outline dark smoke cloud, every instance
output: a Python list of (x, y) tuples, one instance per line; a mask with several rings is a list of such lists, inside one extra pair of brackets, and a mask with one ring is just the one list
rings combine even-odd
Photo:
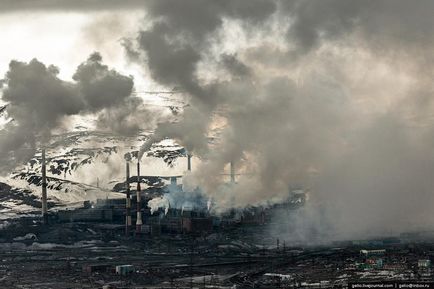
[(133, 79), (130, 77), (122, 75), (114, 70), (109, 70), (108, 66), (101, 64), (102, 58), (99, 53), (95, 53), (90, 56), (86, 62), (79, 65), (76, 72), (73, 76), (73, 80), (77, 82), (79, 89), (88, 109), (92, 111), (97, 111), (106, 107), (112, 107), (120, 104), (131, 95), (134, 86)]
[(129, 96), (120, 104), (112, 107), (106, 108), (99, 112), (96, 124), (98, 129), (116, 133), (117, 134), (127, 136), (132, 136), (144, 129), (154, 127), (154, 123), (156, 118), (155, 112), (151, 113), (148, 109), (145, 108), (141, 98)]
[(43, 139), (47, 138), (51, 129), (59, 125), (62, 117), (79, 113), (83, 106), (83, 102), (79, 96), (77, 88), (70, 83), (64, 82), (57, 77), (58, 69), (53, 66), (46, 67), (44, 64), (35, 59), (27, 63), (15, 61), (11, 61), (9, 68), (4, 81), (7, 85), (2, 94), (2, 99), (9, 103), (7, 110), (8, 115), (15, 120), (7, 124), (1, 135), (0, 142), (1, 152), (0, 156), (2, 167), (2, 171), (10, 169), (18, 162), (26, 160), (34, 154), (35, 150), (37, 134), (42, 134)]
[(243, 1), (207, 1), (190, 0), (182, 2), (174, 1), (147, 1), (147, 12), (160, 18), (150, 30), (140, 32), (138, 40), (139, 48), (146, 53), (149, 68), (152, 76), (158, 81), (167, 85), (173, 85), (181, 87), (196, 98), (208, 98), (202, 103), (206, 105), (212, 103), (213, 87), (204, 87), (199, 85), (195, 71), (197, 63), (202, 59), (202, 52), (206, 45), (210, 34), (221, 26), (223, 17), (241, 17), (250, 22), (256, 23), (264, 19), (274, 11), (275, 5), (272, 1), (254, 0), (247, 3)]
[[(150, 28), (139, 32), (137, 39), (129, 39), (128, 51), (136, 62), (144, 59), (152, 78), (169, 88), (175, 87), (187, 93), (191, 105), (180, 122), (160, 124), (153, 139), (142, 146), (142, 154), (155, 141), (168, 137), (175, 138), (195, 154), (204, 157), (204, 163), (185, 181), (201, 186), (209, 197), (222, 209), (257, 204), (266, 204), (284, 199), (288, 193), (288, 184), (298, 183), (312, 190), (309, 206), (291, 226), (298, 226), (298, 239), (310, 238), (312, 232), (334, 231), (331, 235), (343, 237), (367, 233), (383, 233), (388, 225), (394, 233), (404, 230), (397, 220), (408, 226), (427, 226), (433, 217), (425, 204), (431, 203), (432, 141), (433, 52), (434, 20), (430, 15), (434, 9), (432, 1), (357, 1), (335, 0), (313, 1), (162, 1), (146, 2), (147, 12), (154, 21)], [(252, 173), (255, 177), (239, 176), (237, 186), (224, 186), (219, 175), (231, 159), (236, 162), (238, 170)], [(209, 141), (210, 127), (219, 119), (216, 114), (224, 118), (220, 141), (210, 149)], [(231, 36), (234, 30), (240, 31), (247, 41)], [(204, 80), (202, 72), (210, 73), (213, 77)], [(211, 71), (216, 67), (223, 67), (225, 72)], [(399, 217), (402, 211), (409, 212), (405, 217)]]
[(252, 72), (251, 73), (251, 68), (250, 68), (239, 60), (236, 55), (223, 54), (222, 57), (222, 63), (225, 68), (230, 74), (241, 78), (250, 76)]
[(0, 13), (15, 11), (44, 11), (42, 12), (51, 11), (98, 11), (105, 10), (134, 9), (141, 8), (145, 5), (143, 0), (126, 0), (122, 1), (112, 0), (78, 0), (74, 1), (62, 0), (40, 0), (36, 1), (30, 0), (5, 0), (0, 2)]
[(148, 110), (143, 107), (142, 99), (131, 95), (133, 91), (134, 84), (132, 76), (125, 76), (112, 69), (102, 63), (102, 56), (98, 53), (92, 53), (85, 63), (80, 64), (72, 78), (77, 82), (77, 86), (84, 103), (83, 111), (87, 113), (98, 113), (97, 125), (100, 130), (108, 130), (123, 135), (133, 135), (139, 132), (141, 128), (150, 123), (151, 117)]
[(372, 0), (365, 1), (361, 0), (351, 1), (334, 0), (318, 1), (307, 0), (309, 1), (280, 1), (281, 13), (290, 17), (292, 22), (287, 34), (288, 40), (297, 43), (296, 52), (305, 53), (325, 42), (340, 41), (354, 33), (361, 33), (361, 45), (368, 45), (375, 49), (375, 53), (388, 53), (411, 49), (419, 50), (429, 48), (425, 45), (433, 45), (433, 40), (430, 31), (434, 21), (430, 16), (434, 8), (434, 2), (427, 0), (423, 0), (418, 2), (385, 0), (378, 1)]
[(35, 59), (28, 63), (16, 61), (11, 61), (4, 80), (5, 85), (2, 95), (2, 100), (7, 103), (7, 115), (14, 120), (8, 123), (1, 132), (0, 143), (0, 155), (1, 171), (5, 172), (26, 161), (33, 156), (39, 141), (43, 146), (48, 140), (52, 130), (60, 126), (65, 117), (80, 114), (99, 113), (98, 125), (116, 132), (126, 134), (138, 133), (139, 125), (138, 121), (145, 119), (146, 111), (141, 107), (142, 103), (140, 99), (131, 96), (133, 88), (133, 81), (131, 77), (122, 75), (102, 64), (102, 58), (98, 53), (94, 53), (83, 63), (79, 66), (73, 78), (76, 82), (67, 82), (58, 78), (59, 68), (52, 66), (47, 66)]
[[(256, 0), (247, 2), (243, 1), (206, 1), (190, 0), (182, 2), (170, 1), (148, 1), (146, 7), (148, 12), (158, 19), (150, 30), (140, 31), (137, 41), (139, 50), (144, 52), (151, 76), (160, 83), (168, 86), (180, 88), (190, 96), (195, 104), (193, 109), (186, 110), (184, 123), (172, 125), (167, 123), (162, 124), (157, 130), (157, 136), (142, 147), (141, 154), (150, 147), (151, 141), (156, 141), (174, 134), (181, 137), (188, 146), (189, 151), (199, 150), (204, 152), (204, 145), (207, 141), (205, 136), (207, 132), (207, 125), (210, 121), (212, 111), (221, 101), (218, 95), (218, 88), (215, 84), (207, 85), (201, 85), (196, 74), (196, 66), (201, 61), (203, 49), (205, 49), (211, 34), (221, 27), (224, 17), (241, 18), (250, 23), (257, 24), (266, 19), (275, 9), (275, 3), (271, 1)], [(232, 70), (242, 70), (246, 74), (248, 69), (231, 56), (223, 55), (224, 63)], [(133, 50), (131, 45), (127, 45), (127, 50), (133, 60), (137, 60), (138, 52)], [(189, 124), (196, 123), (194, 131)], [(195, 147), (198, 142), (200, 147)]]

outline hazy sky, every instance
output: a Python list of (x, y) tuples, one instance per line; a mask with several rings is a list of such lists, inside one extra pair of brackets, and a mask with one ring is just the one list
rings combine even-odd
[[(399, 232), (403, 226), (434, 227), (434, 177), (434, 121), (434, 75), (434, 1), (384, 0), (155, 0), (101, 1), (8, 0), (0, 2), (0, 22), (1, 34), (0, 73), (7, 72), (10, 59), (28, 61), (35, 57), (44, 63), (14, 63), (9, 81), (20, 84), (10, 88), (6, 97), (13, 103), (7, 109), (16, 116), (18, 127), (10, 127), (9, 133), (17, 143), (5, 141), (0, 146), (15, 149), (17, 144), (34, 146), (37, 136), (25, 139), (34, 129), (35, 120), (45, 126), (47, 135), (61, 123), (61, 119), (79, 114), (99, 113), (103, 125), (127, 120), (122, 129), (131, 125), (154, 123), (158, 115), (149, 110), (136, 112), (137, 100), (131, 94), (131, 73), (137, 90), (160, 88), (182, 90), (189, 103), (179, 122), (159, 121), (152, 139), (143, 146), (144, 152), (154, 143), (169, 137), (206, 161), (185, 181), (198, 186), (223, 209), (279, 201), (288, 196), (288, 184), (299, 184), (312, 189), (311, 203), (324, 208), (299, 220), (330, 220), (337, 234), (382, 233), (386, 228)], [(252, 173), (238, 178), (238, 186), (227, 188), (218, 177), (232, 159), (239, 170)], [(48, 120), (46, 108), (61, 92), (63, 96), (58, 114)], [(218, 132), (219, 138), (210, 146), (210, 133), (215, 133), (216, 121), (224, 124)], [(64, 81), (75, 75), (74, 81), (66, 82), (59, 80), (50, 64), (58, 65)], [(75, 105), (75, 110), (69, 109), (71, 103)]]
[(29, 10), (11, 10), (7, 12), (0, 13), (1, 44), (0, 63), (0, 75), (4, 75), (11, 60), (28, 61), (35, 58), (48, 65), (52, 64), (60, 68), (60, 77), (65, 80), (71, 78), (77, 66), (93, 52), (97, 51), (101, 53), (105, 63), (126, 74), (134, 75), (137, 87), (147, 87), (141, 70), (128, 62), (121, 44), (122, 38), (133, 36), (144, 21), (144, 10), (121, 10), (117, 11), (109, 10), (96, 11), (76, 10), (69, 11), (61, 10), (47, 10), (31, 9)]

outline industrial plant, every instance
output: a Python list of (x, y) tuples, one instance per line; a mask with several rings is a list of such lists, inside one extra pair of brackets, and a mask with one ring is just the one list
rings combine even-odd
[[(300, 188), (289, 187), (287, 201), (267, 206), (255, 206), (219, 212), (213, 211), (213, 204), (197, 196), (194, 205), (177, 207), (162, 201), (167, 194), (192, 195), (183, 191), (182, 176), (142, 176), (140, 162), (132, 163), (131, 158), (124, 162), (125, 179), (113, 187), (122, 197), (97, 199), (93, 201), (86, 201), (74, 207), (54, 208), (47, 202), (50, 198), (47, 188), (54, 179), (47, 177), (46, 153), (44, 148), (41, 152), (41, 178), (39, 183), (41, 192), (40, 213), (34, 216), (23, 216), (2, 229), (2, 283), (8, 288), (343, 288), (366, 284), (380, 284), (396, 282), (426, 286), (431, 279), (431, 260), (434, 249), (430, 243), (434, 236), (428, 232), (402, 234), (398, 236), (359, 240), (324, 241), (311, 244), (284, 239), (272, 227), (279, 229), (286, 222), (290, 223), (298, 211), (309, 205), (308, 192)], [(162, 191), (145, 189), (148, 178), (163, 178), (167, 182)], [(231, 161), (228, 186), (237, 186), (235, 165)], [(187, 155), (187, 174), (193, 169), (191, 155)], [(156, 206), (148, 205), (153, 200), (159, 201)]]
[[(306, 196), (303, 190), (288, 190), (287, 200), (278, 204), (263, 206), (255, 206), (239, 209), (232, 209), (222, 212), (216, 212), (211, 201), (205, 199), (197, 187), (194, 192), (184, 191), (182, 185), (178, 183), (178, 179), (182, 180), (182, 176), (142, 176), (140, 172), (140, 162), (136, 162), (136, 175), (131, 174), (130, 161), (125, 161), (125, 182), (117, 183), (114, 189), (123, 194), (123, 198), (98, 199), (94, 202), (84, 201), (82, 205), (76, 208), (59, 209), (49, 213), (47, 201), (47, 186), (45, 148), (41, 154), (41, 190), (42, 222), (46, 227), (51, 224), (74, 223), (94, 223), (111, 224), (110, 228), (118, 234), (122, 233), (128, 238), (140, 238), (146, 236), (159, 236), (163, 234), (174, 235), (182, 235), (205, 236), (215, 232), (246, 225), (253, 226), (260, 226), (270, 222), (273, 214), (277, 210), (290, 211), (301, 207), (305, 204)], [(140, 188), (147, 178), (165, 179), (169, 181), (161, 192), (144, 191)], [(170, 206), (170, 194), (177, 194), (185, 197), (185, 201), (181, 200), (181, 206)], [(230, 181), (228, 185), (236, 186), (236, 175), (234, 162), (230, 162)], [(187, 154), (187, 172), (191, 172), (192, 168), (191, 154)], [(156, 205), (151, 205), (153, 200), (162, 201)]]
[(0, 0), (0, 289), (299, 289), (409, 289), (434, 288), (434, 32), (434, 0)]
[[(243, 284), (241, 274), (251, 274), (260, 267), (262, 271), (272, 262), (285, 262), (282, 256), (295, 253), (293, 248), (276, 238), (277, 246), (270, 246), (269, 239), (258, 245), (254, 244), (264, 232), (276, 212), (280, 215), (302, 208), (306, 201), (306, 194), (301, 190), (288, 191), (287, 201), (270, 206), (260, 206), (217, 212), (213, 209), (213, 204), (202, 198), (198, 187), (196, 193), (184, 192), (181, 184), (182, 176), (142, 176), (140, 162), (134, 163), (134, 174), (129, 160), (125, 162), (125, 180), (114, 187), (123, 197), (98, 199), (70, 207), (58, 207), (50, 209), (48, 188), (54, 179), (47, 176), (46, 149), (41, 149), (41, 171), (39, 184), (41, 189), (40, 215), (23, 217), (13, 220), (7, 227), (2, 229), (3, 273), (2, 282), (8, 286), (30, 286), (34, 288), (150, 288), (208, 288), (232, 288), (234, 284)], [(189, 205), (173, 206), (168, 202), (154, 208), (148, 204), (154, 200), (160, 200), (169, 194), (194, 195), (194, 204), (190, 200)], [(163, 178), (167, 183), (161, 192), (141, 189), (148, 178)], [(50, 272), (59, 271), (55, 281), (31, 281), (39, 270)], [(26, 270), (32, 270), (28, 278), (15, 279), (15, 267), (25, 263)], [(234, 162), (230, 162), (229, 186), (236, 186), (236, 174)], [(192, 157), (187, 154), (187, 173), (192, 171)], [(250, 270), (236, 273), (238, 266), (246, 266)], [(273, 275), (268, 282), (281, 277)], [(56, 264), (57, 269), (49, 269)]]

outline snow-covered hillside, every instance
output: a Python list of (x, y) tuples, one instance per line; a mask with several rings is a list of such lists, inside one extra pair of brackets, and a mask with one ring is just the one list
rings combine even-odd
[[(131, 159), (131, 176), (135, 175), (137, 156), (140, 145), (147, 139), (149, 132), (132, 137), (117, 136), (104, 132), (92, 131), (79, 127), (75, 131), (53, 136), (46, 149), (48, 196), (52, 209), (67, 205), (69, 206), (81, 203), (86, 200), (94, 201), (100, 198), (110, 198), (123, 197), (122, 190), (125, 177), (125, 157), (127, 153)], [(0, 212), (5, 219), (19, 213), (37, 213), (40, 207), (41, 185), (41, 153), (39, 150), (28, 163), (19, 167), (8, 176), (0, 179)], [(171, 140), (165, 140), (154, 145), (142, 160), (142, 174), (149, 177), (143, 177), (143, 189), (162, 191), (170, 182), (170, 177), (161, 178), (156, 176), (169, 176), (182, 174), (186, 167), (185, 160), (185, 150)]]

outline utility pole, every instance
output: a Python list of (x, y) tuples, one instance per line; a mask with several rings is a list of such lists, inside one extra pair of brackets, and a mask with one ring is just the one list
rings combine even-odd
[(47, 189), (46, 170), (46, 162), (45, 153), (45, 149), (46, 148), (42, 149), (42, 216), (44, 225), (48, 225), (48, 217), (47, 198)]

